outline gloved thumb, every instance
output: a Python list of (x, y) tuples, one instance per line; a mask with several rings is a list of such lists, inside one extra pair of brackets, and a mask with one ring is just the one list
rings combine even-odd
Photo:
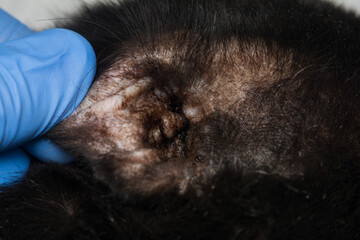
[(43, 134), (71, 113), (78, 105), (85, 95), (93, 79), (95, 72), (95, 55), (92, 48), (88, 42), (78, 34), (64, 29), (52, 29), (32, 34), (24, 38), (5, 42), (0, 44), (0, 151), (5, 151), (29, 141)]

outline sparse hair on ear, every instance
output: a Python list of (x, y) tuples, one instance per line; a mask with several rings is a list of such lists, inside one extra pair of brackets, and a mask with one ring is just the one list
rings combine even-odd
[(360, 94), (360, 19), (352, 14), (321, 0), (120, 0), (95, 5), (84, 9), (63, 26), (78, 32), (90, 41), (97, 55), (97, 78), (82, 104), (70, 117), (49, 132), (48, 136), (76, 157), (77, 161), (68, 165), (45, 164), (34, 161), (25, 179), (12, 186), (0, 188), (0, 239), (193, 239), (356, 239), (360, 237)]

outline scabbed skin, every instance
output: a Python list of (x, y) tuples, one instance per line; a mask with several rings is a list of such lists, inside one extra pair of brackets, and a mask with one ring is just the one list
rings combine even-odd
[(138, 0), (96, 5), (74, 17), (65, 26), (80, 33), (91, 42), (98, 57), (97, 78), (84, 101), (72, 115), (49, 132), (49, 136), (79, 160), (66, 166), (34, 162), (25, 179), (11, 187), (2, 189), (0, 201), (0, 239), (355, 239), (360, 238), (360, 161), (359, 94), (360, 20), (353, 15), (320, 1), (267, 1), (263, 0), (241, 1)]

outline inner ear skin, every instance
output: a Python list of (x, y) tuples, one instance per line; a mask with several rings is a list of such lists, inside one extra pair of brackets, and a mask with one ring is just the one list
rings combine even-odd
[(324, 119), (329, 119), (336, 108), (324, 110), (322, 104), (317, 102), (318, 96), (330, 94), (326, 89), (318, 92), (306, 91), (307, 77), (320, 79), (328, 77), (322, 72), (317, 73), (311, 68), (308, 76), (301, 61), (296, 61), (292, 51), (283, 51), (278, 55), (274, 55), (259, 42), (254, 41), (255, 45), (244, 47), (229, 41), (226, 49), (218, 48), (211, 59), (203, 59), (204, 52), (200, 52), (192, 58), (198, 61), (189, 60), (187, 51), (180, 49), (176, 42), (168, 42), (166, 46), (138, 47), (131, 49), (137, 49), (124, 54), (99, 76), (78, 108), (64, 121), (49, 132), (48, 136), (70, 153), (79, 158), (87, 159), (93, 167), (95, 176), (116, 191), (122, 191), (145, 194), (176, 189), (180, 193), (187, 191), (190, 187), (199, 188), (218, 172), (226, 166), (246, 172), (260, 171), (269, 174), (276, 174), (286, 177), (301, 177), (305, 171), (317, 169), (318, 162), (310, 160), (328, 150), (322, 145), (330, 145), (329, 134), (329, 127)]
[[(235, 59), (220, 68), (220, 64), (225, 64), (224, 59), (212, 58), (212, 64), (202, 75), (192, 74), (198, 69), (185, 69), (175, 64), (177, 53), (172, 56), (151, 56), (148, 52), (145, 59), (138, 56), (118, 60), (112, 67), (100, 75), (89, 91), (85, 99), (74, 113), (51, 131), (48, 135), (75, 156), (88, 159), (93, 167), (96, 177), (109, 185), (116, 191), (120, 189), (145, 194), (157, 191), (176, 189), (180, 192), (186, 191), (190, 185), (195, 186), (203, 183), (226, 165), (232, 165), (253, 170), (266, 168), (270, 172), (288, 176), (292, 173), (301, 174), (300, 168), (295, 170), (282, 169), (286, 167), (277, 161), (272, 149), (266, 149), (273, 144), (270, 136), (267, 144), (261, 147), (253, 145), (256, 140), (250, 137), (253, 133), (245, 127), (248, 121), (253, 121), (252, 126), (260, 120), (255, 118), (264, 113), (250, 106), (254, 104), (241, 105), (245, 102), (247, 89), (254, 87), (258, 81), (263, 85), (270, 81), (269, 77), (279, 76), (279, 73), (265, 73), (266, 69), (261, 71), (246, 70), (244, 66), (238, 67), (236, 63), (249, 64), (247, 59)], [(241, 108), (244, 116), (252, 114), (254, 119), (241, 119), (237, 108)], [(240, 136), (254, 141), (246, 144), (241, 141)], [(265, 127), (259, 126), (268, 131), (270, 125)], [(237, 134), (229, 135), (232, 130)], [(226, 129), (233, 125), (234, 129)], [(169, 64), (169, 57), (173, 64)], [(258, 151), (255, 155), (254, 148)], [(259, 159), (254, 161), (254, 156)]]

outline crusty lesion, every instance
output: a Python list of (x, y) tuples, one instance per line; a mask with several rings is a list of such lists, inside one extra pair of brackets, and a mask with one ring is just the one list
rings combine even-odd
[[(197, 55), (206, 53), (197, 52), (195, 56), (198, 62), (194, 63), (188, 55), (189, 51), (181, 48), (179, 43), (163, 36), (156, 46), (141, 46), (134, 43), (126, 45), (126, 49), (121, 51), (122, 55), (112, 65), (98, 77), (80, 106), (66, 119), (49, 133), (50, 137), (74, 155), (87, 159), (93, 167), (95, 176), (117, 191), (123, 189), (142, 194), (148, 194), (153, 192), (174, 189), (181, 193), (186, 191), (189, 186), (201, 185), (223, 167), (224, 163), (213, 160), (227, 154), (218, 150), (214, 151), (215, 146), (205, 145), (201, 149), (205, 154), (197, 153), (206, 133), (198, 134), (199, 128), (204, 129), (213, 115), (223, 113), (237, 119), (236, 106), (241, 106), (247, 98), (247, 93), (250, 89), (267, 87), (282, 78), (292, 76), (291, 53), (284, 53), (281, 57), (270, 54), (265, 45), (258, 41), (253, 41), (253, 45), (249, 44), (240, 44), (230, 39), (225, 48), (214, 46), (212, 58), (207, 57), (201, 66), (202, 57)], [(266, 165), (267, 160), (263, 159), (261, 163)]]

